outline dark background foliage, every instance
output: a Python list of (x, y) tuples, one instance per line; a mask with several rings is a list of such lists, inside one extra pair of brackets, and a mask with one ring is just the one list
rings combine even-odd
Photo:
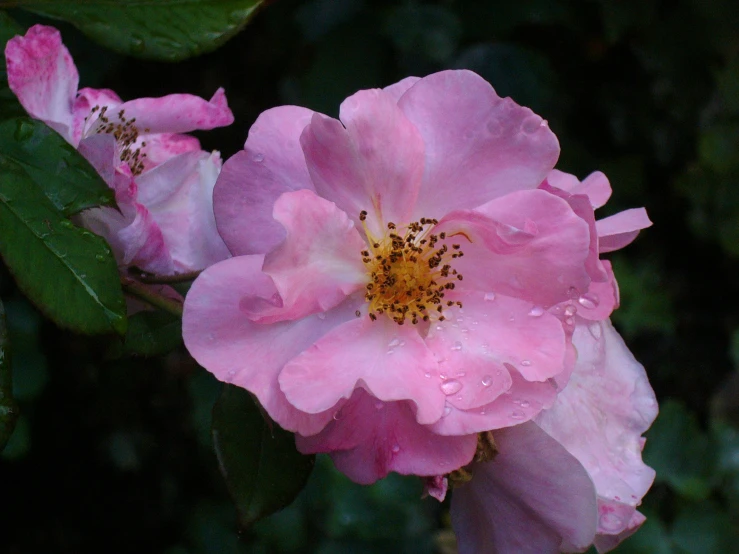
[[(79, 68), (82, 86), (113, 88), (123, 99), (187, 92), (207, 97), (224, 86), (237, 123), (199, 136), (206, 149), (219, 149), (225, 159), (240, 149), (249, 127), (262, 110), (284, 103), (300, 104), (335, 116), (343, 98), (361, 88), (385, 86), (408, 75), (424, 75), (443, 68), (471, 68), (490, 81), (502, 97), (508, 95), (546, 118), (563, 145), (559, 168), (583, 177), (598, 168), (609, 176), (615, 193), (605, 212), (645, 205), (655, 225), (625, 251), (612, 257), (623, 301), (613, 319), (639, 360), (644, 363), (661, 403), (661, 413), (648, 436), (645, 458), (659, 474), (642, 507), (650, 520), (618, 553), (729, 553), (736, 543), (739, 514), (739, 246), (739, 12), (733, 0), (618, 1), (598, 0), (445, 1), (281, 0), (266, 7), (243, 32), (212, 53), (174, 64), (137, 60), (101, 48), (67, 24), (57, 24)], [(304, 552), (337, 553), (450, 552), (447, 507), (421, 498), (418, 482), (395, 475), (369, 488), (358, 487), (334, 471), (329, 460), (320, 457), (307, 487), (294, 505), (238, 535), (234, 509), (219, 475), (210, 437), (211, 410), (220, 386), (181, 349), (159, 359), (120, 357), (113, 342), (63, 332), (47, 321), (19, 294), (10, 275), (0, 272), (0, 292), (8, 315), (16, 394), (23, 416), (0, 460), (0, 551), (12, 553), (151, 552), (172, 554)], [(13, 9), (9, 13), (26, 27), (42, 19)]]

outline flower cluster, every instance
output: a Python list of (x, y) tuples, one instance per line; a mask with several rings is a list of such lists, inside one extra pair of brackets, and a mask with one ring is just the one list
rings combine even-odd
[(408, 78), (382, 90), (362, 90), (341, 103), (340, 121), (300, 107), (284, 106), (265, 111), (252, 127), (243, 150), (226, 162), (213, 191), (217, 227), (233, 257), (205, 269), (187, 295), (183, 324), (184, 341), (194, 358), (218, 378), (252, 391), (275, 422), (294, 433), (302, 453), (328, 453), (338, 468), (358, 483), (371, 483), (392, 471), (425, 477), (428, 492), (441, 500), (453, 485), (452, 518), (462, 553), (582, 551), (592, 544), (603, 553), (634, 531), (644, 519), (636, 509), (655, 475), (640, 459), (644, 433), (656, 415), (657, 405), (643, 369), (629, 352), (607, 318), (618, 305), (618, 289), (610, 264), (599, 255), (625, 246), (650, 222), (643, 209), (628, 210), (596, 222), (594, 212), (610, 197), (610, 182), (599, 172), (581, 180), (554, 169), (560, 144), (545, 121), (531, 111), (497, 95), (489, 84), (470, 71), (445, 71), (422, 78)]
[(88, 210), (79, 216), (80, 223), (109, 241), (120, 267), (135, 266), (144, 271), (164, 275), (199, 270), (228, 257), (229, 253), (216, 231), (212, 207), (212, 190), (221, 167), (220, 154), (201, 151), (198, 139), (181, 134), (198, 129), (205, 130), (230, 124), (234, 121), (223, 91), (219, 89), (210, 101), (186, 94), (176, 94), (158, 98), (145, 98), (124, 102), (111, 90), (85, 88), (78, 90), (78, 71), (57, 30), (49, 26), (35, 25), (23, 36), (17, 36), (8, 42), (5, 52), (9, 85), (29, 115), (44, 122), (55, 130), (86, 157), (115, 192), (118, 210), (105, 207)]

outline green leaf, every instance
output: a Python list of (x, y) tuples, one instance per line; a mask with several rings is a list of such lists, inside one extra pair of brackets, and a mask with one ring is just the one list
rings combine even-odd
[(246, 390), (230, 385), (224, 385), (221, 395), (214, 408), (212, 430), (215, 449), (221, 470), (237, 509), (240, 525), (245, 528), (262, 518), (284, 508), (292, 502), (305, 485), (314, 465), (314, 457), (301, 455), (295, 448), (294, 435), (265, 420), (258, 405)]
[(11, 371), (10, 348), (5, 317), (5, 311), (2, 302), (0, 302), (0, 451), (3, 450), (13, 432), (14, 427), (19, 414), (19, 410), (12, 394), (12, 376)]
[(42, 122), (26, 117), (14, 117), (0, 122), (0, 154), (18, 164), (51, 201), (64, 215), (69, 216), (91, 207), (102, 205), (115, 206), (114, 192), (104, 181), (84, 157), (80, 154), (58, 134)]
[(662, 404), (659, 416), (648, 433), (647, 447), (644, 453), (645, 462), (656, 470), (656, 480), (670, 484), (677, 493), (686, 498), (694, 500), (702, 500), (708, 497), (715, 482), (715, 445), (708, 435), (700, 429), (694, 414), (688, 411), (683, 404), (675, 400), (668, 400)]
[(128, 326), (123, 345), (123, 355), (156, 356), (168, 353), (176, 348), (182, 341), (182, 329), (181, 318), (165, 312), (157, 311), (153, 312), (139, 312), (128, 319)]
[(110, 248), (104, 240), (90, 232), (76, 227), (60, 213), (47, 197), (35, 186), (35, 182), (23, 167), (0, 154), (0, 253), (24, 294), (58, 325), (79, 332), (91, 334), (115, 332), (122, 334), (126, 332), (126, 305), (120, 285), (118, 269)]
[(148, 59), (168, 61), (177, 61), (213, 50), (240, 31), (262, 5), (265, 0), (159, 0), (153, 1), (131, 0), (19, 0), (17, 6), (38, 14), (70, 22), (96, 41), (116, 51)]

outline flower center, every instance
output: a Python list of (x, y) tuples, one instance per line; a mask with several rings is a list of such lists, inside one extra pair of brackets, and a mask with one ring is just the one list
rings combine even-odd
[[(403, 237), (396, 230), (396, 224), (389, 222), (383, 237), (375, 238), (364, 225), (370, 248), (361, 252), (363, 261), (370, 277), (365, 297), (369, 304), (369, 316), (374, 322), (378, 315), (385, 314), (401, 326), (408, 320), (413, 324), (434, 319), (444, 321), (443, 308), (455, 305), (462, 307), (462, 302), (444, 301), (445, 291), (455, 289), (455, 282), (464, 278), (448, 262), (464, 255), (459, 244), (452, 244), (451, 249), (445, 244), (440, 244), (446, 237), (444, 231), (438, 234), (430, 233), (439, 220), (426, 218), (407, 224)], [(366, 221), (367, 211), (361, 211), (359, 221)]]
[[(146, 142), (137, 143), (140, 134), (138, 128), (135, 124), (136, 118), (126, 119), (124, 110), (120, 110), (117, 115), (117, 122), (112, 122), (106, 114), (107, 110), (107, 106), (100, 107), (95, 105), (91, 110), (89, 118), (99, 111), (98, 122), (97, 126), (93, 132), (98, 133), (113, 134), (120, 149), (119, 157), (121, 161), (129, 166), (131, 173), (135, 176), (140, 175), (144, 170), (144, 158), (146, 158), (146, 153), (141, 152), (141, 149), (146, 146)], [(150, 131), (145, 128), (145, 132)]]

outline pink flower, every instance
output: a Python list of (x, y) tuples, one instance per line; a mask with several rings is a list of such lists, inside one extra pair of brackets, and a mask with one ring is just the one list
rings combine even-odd
[[(545, 547), (583, 548), (594, 541), (599, 513), (623, 502), (625, 516), (641, 499), (646, 479), (632, 489), (639, 499), (616, 499), (609, 485), (600, 484), (597, 469), (623, 470), (624, 483), (633, 483), (631, 468), (605, 454), (598, 465), (566, 438), (581, 425), (591, 435), (617, 432), (635, 408), (623, 402), (636, 367), (622, 344), (602, 337), (594, 346), (587, 366), (579, 344), (590, 320), (606, 338), (615, 335), (606, 320), (618, 303), (617, 287), (609, 263), (599, 259), (599, 253), (624, 246), (650, 223), (643, 209), (631, 210), (596, 223), (593, 212), (610, 196), (610, 184), (599, 172), (582, 181), (553, 169), (560, 149), (556, 138), (543, 120), (528, 109), (498, 97), (488, 83), (469, 71), (444, 71), (422, 79), (409, 78), (382, 90), (360, 91), (341, 104), (340, 121), (297, 107), (285, 106), (263, 112), (251, 129), (243, 151), (226, 161), (213, 193), (217, 227), (234, 257), (209, 267), (194, 283), (186, 299), (183, 326), (184, 342), (197, 361), (220, 379), (251, 390), (276, 422), (294, 432), (301, 452), (329, 452), (337, 467), (357, 482), (370, 483), (392, 471), (427, 477), (429, 493), (443, 499), (451, 473), (475, 460), (472, 483), (460, 488), (457, 514), (475, 506), (489, 510), (458, 530), (466, 552), (518, 552), (515, 532), (538, 529)], [(624, 416), (607, 429), (589, 420), (602, 392), (615, 387), (622, 393), (608, 409)], [(501, 543), (490, 542), (488, 517), (512, 530)], [(517, 516), (489, 493), (503, 475), (511, 486), (501, 494)], [(482, 443), (490, 430), (499, 452), (495, 459)], [(610, 433), (596, 444), (619, 453)], [(535, 511), (528, 504), (541, 494), (553, 496)], [(640, 428), (630, 426), (623, 438), (639, 442)], [(601, 532), (613, 535), (616, 524)], [(562, 505), (574, 495), (571, 509)], [(506, 517), (521, 523), (511, 528)]]
[(17, 36), (9, 41), (5, 50), (9, 85), (29, 115), (44, 122), (54, 129), (87, 158), (116, 193), (119, 210), (104, 207), (88, 210), (79, 216), (80, 223), (109, 240), (120, 266), (136, 266), (145, 271), (161, 274), (198, 270), (228, 257), (229, 253), (216, 231), (212, 207), (212, 190), (221, 166), (220, 154), (203, 152), (197, 139), (179, 133), (228, 125), (234, 121), (223, 91), (219, 89), (210, 101), (186, 94), (177, 94), (159, 98), (145, 98), (124, 102), (112, 91), (85, 88), (78, 91), (78, 75), (76, 67), (57, 30), (43, 25), (34, 25), (23, 37)]

